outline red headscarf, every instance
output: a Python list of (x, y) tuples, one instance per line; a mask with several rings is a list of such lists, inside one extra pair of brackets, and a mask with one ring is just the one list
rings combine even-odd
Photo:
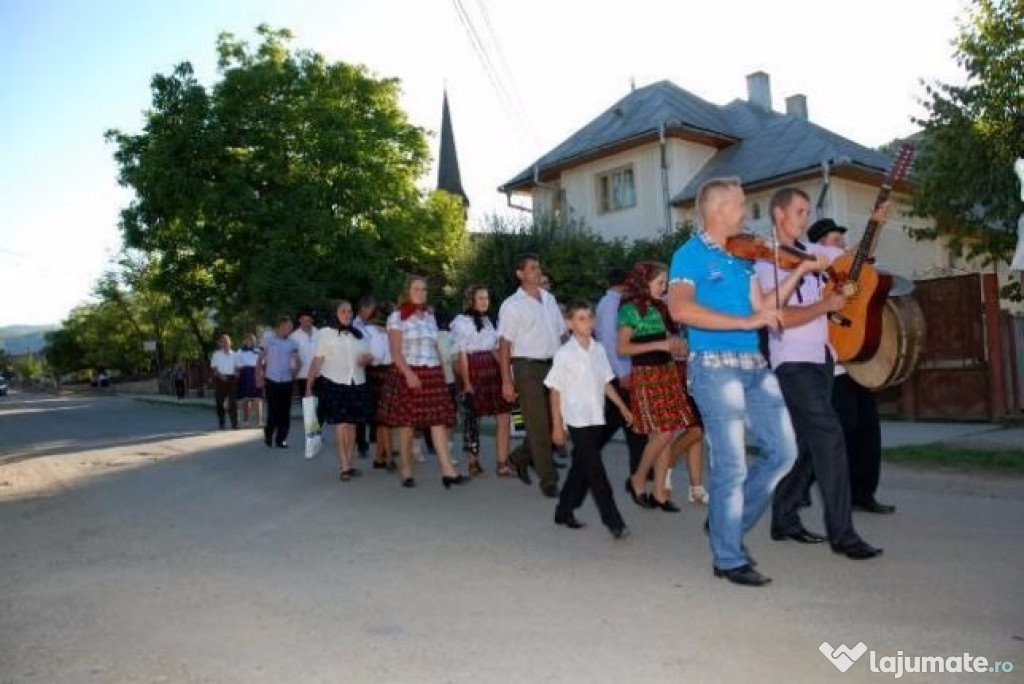
[(662, 272), (667, 270), (663, 264), (651, 261), (641, 261), (636, 264), (628, 276), (626, 283), (626, 291), (623, 296), (622, 303), (633, 302), (642, 318), (646, 315), (649, 306), (654, 306), (658, 311), (668, 332), (673, 334), (677, 329), (676, 325), (672, 320), (664, 301), (659, 298), (653, 298), (650, 293), (650, 283)]
[(426, 304), (413, 304), (412, 302), (403, 304), (399, 307), (400, 317), (402, 321), (406, 320), (411, 316), (423, 312), (428, 311)]

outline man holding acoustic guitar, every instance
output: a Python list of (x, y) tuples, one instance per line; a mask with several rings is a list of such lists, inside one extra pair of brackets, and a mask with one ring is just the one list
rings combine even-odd
[[(770, 359), (783, 394), (797, 436), (798, 456), (795, 465), (777, 486), (773, 500), (771, 535), (774, 540), (791, 540), (807, 544), (829, 541), (833, 551), (856, 560), (870, 559), (881, 554), (883, 550), (866, 543), (853, 528), (849, 473), (842, 426), (832, 404), (833, 372), (838, 353), (829, 338), (829, 316), (837, 320), (836, 312), (849, 310), (847, 298), (841, 288), (827, 287), (823, 278), (816, 275), (806, 275), (790, 297), (783, 301), (780, 329), (769, 333)], [(806, 247), (798, 241), (807, 229), (811, 214), (811, 204), (807, 194), (796, 188), (783, 188), (774, 194), (770, 203), (771, 216), (779, 245), (806, 250), (816, 256), (822, 255), (833, 261), (844, 255), (842, 249), (811, 244)], [(799, 515), (800, 503), (812, 474), (818, 481), (822, 495), (827, 538), (803, 528)], [(755, 266), (763, 291), (772, 290), (782, 276), (773, 264), (759, 260)], [(889, 204), (883, 201), (872, 214), (872, 224), (877, 228), (887, 220)], [(850, 326), (857, 322), (841, 317), (841, 325)]]

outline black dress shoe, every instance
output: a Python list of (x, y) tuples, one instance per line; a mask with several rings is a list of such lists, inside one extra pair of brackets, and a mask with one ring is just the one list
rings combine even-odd
[(649, 495), (647, 499), (653, 508), (657, 508), (665, 512), (674, 513), (679, 513), (682, 509), (670, 499), (660, 503), (653, 495)]
[(844, 555), (851, 560), (864, 560), (876, 557), (883, 553), (883, 549), (872, 546), (866, 542), (860, 541), (850, 546), (844, 547), (833, 547), (832, 549), (835, 553)]
[(528, 465), (520, 463), (518, 460), (510, 459), (515, 470), (517, 476), (524, 485), (531, 485), (532, 481), (528, 469)]
[(625, 482), (625, 487), (626, 491), (630, 496), (636, 505), (642, 508), (649, 509), (654, 508), (646, 494), (638, 494), (633, 487), (631, 478), (627, 478)]
[(559, 494), (558, 485), (552, 484), (541, 486), (541, 491), (544, 496), (548, 498), (557, 498)]
[(609, 528), (610, 533), (616, 540), (620, 540), (624, 538), (629, 536), (631, 533), (628, 527), (624, 525), (620, 527)]
[(883, 504), (873, 500), (872, 501), (864, 504), (853, 504), (853, 509), (863, 512), (877, 514), (894, 514), (897, 508), (893, 505)]
[(412, 488), (416, 487), (416, 480), (412, 477), (402, 478), (401, 485), (406, 488)]
[(442, 476), (442, 483), (445, 489), (449, 489), (453, 485), (460, 485), (468, 482), (470, 478), (462, 476), (461, 474), (457, 474), (453, 477)]
[(554, 520), (555, 524), (568, 527), (570, 529), (580, 529), (586, 526), (585, 524), (577, 520), (573, 514), (571, 513), (563, 515), (556, 514)]
[(817, 544), (826, 541), (827, 537), (811, 532), (802, 527), (789, 532), (784, 532), (776, 530), (771, 530), (771, 538), (776, 541), (789, 540), (795, 541), (806, 544)]
[(285, 441), (281, 441), (276, 444), (277, 448), (287, 449), (289, 444)]
[(771, 582), (771, 579), (763, 575), (754, 569), (751, 565), (747, 564), (736, 568), (724, 570), (714, 567), (714, 577), (723, 577), (735, 584), (747, 586), (763, 586)]

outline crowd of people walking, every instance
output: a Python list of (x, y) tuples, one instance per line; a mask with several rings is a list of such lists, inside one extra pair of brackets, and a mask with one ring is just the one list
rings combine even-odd
[[(442, 326), (428, 300), (428, 280), (409, 276), (393, 307), (368, 295), (358, 302), (340, 301), (318, 330), (311, 310), (300, 311), (296, 330), (290, 316), (282, 316), (259, 343), (249, 334), (241, 351), (233, 353), (229, 336), (221, 335), (212, 360), (219, 427), (239, 427), (236, 402), (242, 401), (244, 423), (260, 424), (260, 394), (266, 399), (265, 446), (287, 449), (293, 396), (317, 398), (317, 418), (332, 429), (342, 483), (363, 474), (355, 464), (373, 448), (372, 468), (397, 473), (402, 488), (418, 487), (415, 450), (424, 441), (437, 459), (442, 487), (451, 489), (488, 474), (481, 446), (481, 421), (494, 419), (494, 475), (538, 485), (541, 495), (557, 500), (553, 522), (574, 530), (585, 525), (574, 515), (590, 491), (605, 525), (616, 540), (629, 535), (602, 461), (602, 450), (617, 431), (624, 430), (631, 468), (623, 488), (636, 507), (672, 514), (682, 509), (672, 496), (675, 465), (685, 454), (689, 486), (685, 500), (707, 507), (707, 530), (715, 575), (743, 585), (760, 586), (771, 580), (756, 570), (743, 536), (772, 504), (772, 539), (808, 543), (829, 542), (834, 551), (856, 560), (881, 554), (853, 530), (848, 460), (842, 425), (830, 401), (836, 360), (828, 340), (824, 317), (845, 304), (840, 294), (825, 295), (821, 273), (843, 250), (798, 242), (810, 223), (807, 195), (792, 187), (776, 193), (771, 202), (772, 219), (782, 242), (810, 253), (792, 272), (739, 258), (722, 248), (743, 227), (743, 194), (737, 179), (716, 179), (704, 185), (697, 198), (702, 228), (675, 252), (670, 265), (647, 261), (608, 272), (608, 289), (595, 307), (582, 300), (560, 304), (546, 286), (540, 255), (521, 254), (514, 267), (520, 286), (494, 310), (489, 287), (480, 283), (465, 290), (462, 312)], [(798, 514), (813, 476), (820, 483), (825, 512), (825, 535), (806, 530)], [(561, 486), (554, 451), (571, 442), (572, 462)], [(467, 474), (459, 473), (450, 437), (458, 421)], [(510, 415), (520, 411), (526, 435), (513, 449)], [(748, 461), (744, 428), (751, 429), (760, 453)], [(883, 223), (889, 207), (882, 206), (875, 215)], [(874, 503), (874, 491), (857, 495)], [(891, 508), (875, 503), (877, 513)]]

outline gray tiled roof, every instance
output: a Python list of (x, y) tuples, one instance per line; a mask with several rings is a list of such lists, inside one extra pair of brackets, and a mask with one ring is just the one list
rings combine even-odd
[(738, 139), (721, 107), (712, 104), (679, 87), (666, 79), (638, 89), (624, 97), (501, 187), (517, 185), (533, 178), (535, 166), (540, 171), (625, 141), (658, 131), (663, 124), (694, 129), (725, 138)]
[(765, 111), (744, 101), (737, 100), (721, 108), (743, 139), (714, 155), (673, 199), (673, 203), (693, 201), (701, 184), (710, 178), (736, 175), (747, 185), (787, 176), (818, 167), (827, 159), (835, 166), (852, 165), (883, 172), (891, 166), (891, 160), (887, 155), (863, 146), (806, 120), (794, 116)]
[(736, 100), (724, 106), (714, 105), (665, 80), (636, 90), (626, 96), (502, 186), (499, 191), (531, 181), (536, 166), (542, 173), (547, 169), (657, 131), (664, 124), (698, 130), (721, 138), (727, 145), (713, 156), (673, 199), (673, 204), (691, 201), (702, 183), (712, 177), (739, 176), (745, 185), (787, 176), (817, 167), (826, 159), (837, 165), (854, 165), (883, 172), (889, 168), (891, 160), (883, 154), (858, 144), (808, 121), (791, 115), (766, 111), (743, 100)]

